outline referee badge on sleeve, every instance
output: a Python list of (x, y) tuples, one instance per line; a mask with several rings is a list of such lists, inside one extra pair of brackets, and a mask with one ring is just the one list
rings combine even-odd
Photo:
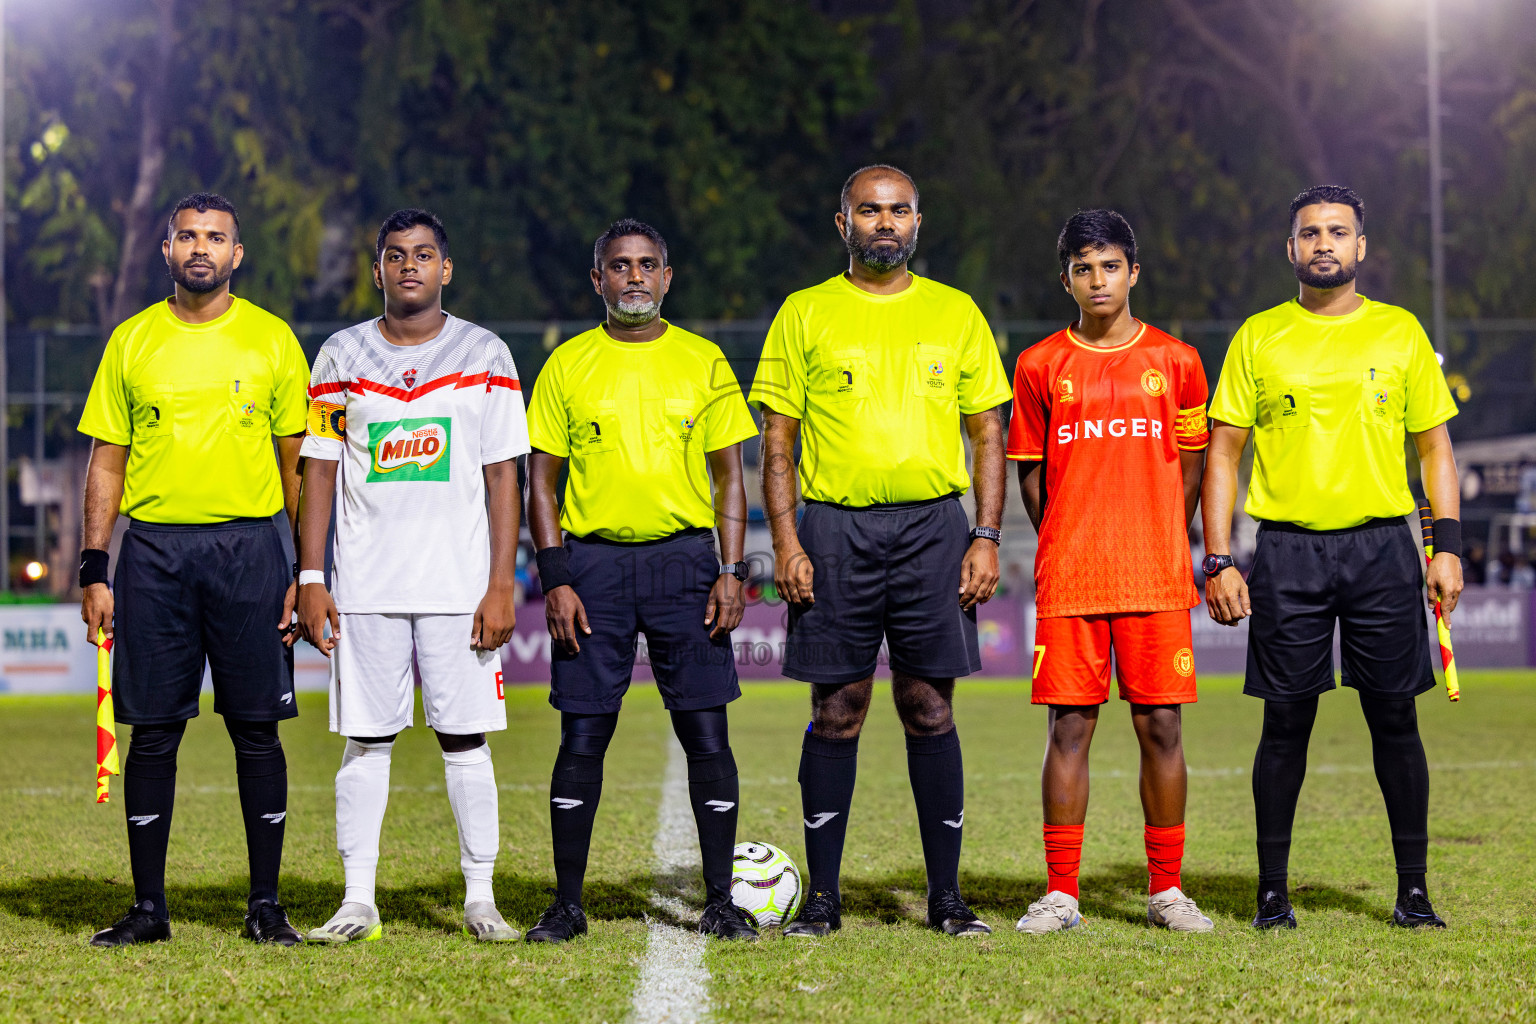
[(317, 399), (310, 402), (307, 424), (308, 433), (312, 436), (340, 441), (345, 439), (345, 406), (326, 402)]

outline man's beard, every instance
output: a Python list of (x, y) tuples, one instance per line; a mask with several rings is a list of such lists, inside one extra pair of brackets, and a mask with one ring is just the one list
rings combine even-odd
[(230, 280), (233, 268), (232, 264), (223, 268), (213, 265), (213, 272), (209, 277), (196, 278), (189, 275), (184, 265), (172, 264), (169, 269), (170, 275), (175, 283), (190, 292), (197, 294), (203, 294), (216, 290)]
[(1358, 270), (1358, 262), (1353, 262), (1347, 265), (1340, 262), (1337, 270), (1327, 273), (1312, 272), (1307, 264), (1293, 263), (1293, 269), (1296, 277), (1301, 284), (1320, 290), (1330, 290), (1349, 283), (1356, 278)]
[[(879, 234), (863, 239), (850, 230), (846, 239), (846, 247), (851, 257), (860, 264), (877, 273), (885, 273), (903, 265), (911, 259), (917, 245), (917, 233), (916, 229), (903, 245), (895, 234)], [(895, 249), (875, 245), (879, 241), (887, 239), (898, 241)]]
[(660, 301), (650, 300), (639, 302), (631, 302), (622, 298), (616, 303), (607, 304), (607, 312), (609, 317), (618, 323), (628, 327), (642, 326), (658, 318), (661, 305)]

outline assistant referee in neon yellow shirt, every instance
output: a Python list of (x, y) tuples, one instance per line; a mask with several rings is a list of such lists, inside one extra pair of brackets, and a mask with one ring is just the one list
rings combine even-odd
[[(1413, 437), (1434, 519), (1434, 560), (1428, 571), (1429, 601), (1452, 611), (1462, 590), (1458, 478), (1446, 423), (1457, 411), (1429, 340), (1410, 312), (1358, 295), (1354, 277), (1366, 252), (1363, 203), (1347, 187), (1319, 186), (1301, 193), (1292, 203), (1288, 253), (1300, 284), (1300, 297), (1248, 319), (1230, 345), (1209, 413), (1212, 435), (1202, 493), (1206, 547), (1207, 602), (1212, 619), (1230, 626), (1251, 615), (1244, 691), (1265, 700), (1264, 723), (1253, 771), (1259, 869), (1257, 928), (1297, 927), (1287, 890), (1291, 831), (1319, 695), (1334, 688), (1332, 645), (1336, 623), (1340, 634), (1343, 685), (1356, 689), (1372, 738), (1374, 766), (1388, 812), (1399, 883), (1393, 922), (1404, 927), (1445, 927), (1426, 896), (1428, 773), (1413, 698), (1434, 686), (1423, 599), (1425, 576), (1418, 537), (1404, 517), (1416, 510), (1405, 472), (1405, 434)], [(1245, 510), (1260, 523), (1253, 567), (1246, 582), (1230, 558), (1230, 529), (1241, 455), (1251, 433), (1255, 458)]]
[[(872, 678), (886, 641), (897, 710), (903, 724), (928, 881), (928, 922), (949, 935), (976, 935), (991, 931), (967, 907), (957, 887), (965, 795), (960, 747), (951, 712), (955, 678), (980, 669), (975, 610), (995, 592), (1004, 486), (1003, 440), (997, 408), (1013, 397), (993, 336), (976, 304), (966, 294), (908, 272), (921, 221), (917, 188), (905, 171), (877, 164), (855, 172), (844, 185), (836, 222), (850, 255), (847, 272), (787, 297), (770, 330), (748, 400), (764, 411), (764, 442), (761, 465), (765, 509), (773, 536), (776, 584), (791, 607), (783, 672), (812, 684), (812, 724), (804, 738), (800, 772), (808, 867), (807, 900), (785, 936), (822, 936), (840, 927), (840, 864), (854, 784), (858, 738), (872, 699)], [(958, 497), (971, 485), (964, 454), (967, 433), (974, 453), (977, 529), (972, 531)], [(796, 479), (808, 507), (796, 529)]]
[[(114, 641), (113, 693), (117, 719), (134, 727), (122, 774), (136, 901), (122, 921), (93, 935), (92, 945), (113, 946), (170, 939), (164, 880), (179, 744), (188, 720), (196, 716), (205, 663), (211, 670), (215, 705), (234, 743), (251, 878), (245, 934), (256, 941), (296, 945), (301, 939), (278, 902), (277, 888), (287, 807), (287, 775), (276, 723), (295, 715), (289, 624), (294, 603), (293, 574), (271, 516), (285, 507), (292, 527), (299, 493), (298, 455), (305, 426), (307, 365), (296, 339), (283, 320), (230, 294), (229, 278), (243, 257), (236, 209), (218, 194), (194, 193), (172, 210), (162, 249), (176, 292), (116, 328), (104, 352), (78, 429), (95, 439), (87, 475), (80, 581), (88, 639), (94, 644), (98, 628)], [(130, 516), (111, 589), (107, 587), (108, 548), (118, 514)]]

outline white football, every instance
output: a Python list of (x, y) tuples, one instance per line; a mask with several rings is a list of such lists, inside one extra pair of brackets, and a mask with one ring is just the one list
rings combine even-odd
[(779, 925), (793, 918), (801, 903), (802, 889), (800, 874), (792, 859), (781, 850), (767, 843), (748, 842), (737, 845), (733, 852), (731, 895), (733, 903), (745, 912), (759, 929)]

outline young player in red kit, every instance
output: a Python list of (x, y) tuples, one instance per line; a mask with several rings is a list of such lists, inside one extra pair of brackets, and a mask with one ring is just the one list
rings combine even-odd
[(1196, 350), (1131, 316), (1127, 297), (1138, 276), (1135, 238), (1124, 217), (1106, 209), (1074, 214), (1058, 237), (1063, 283), (1081, 308), (1078, 322), (1026, 350), (1017, 362), (1007, 457), (1017, 461), (1025, 507), (1040, 536), (1036, 562), (1037, 612), (1032, 701), (1049, 706), (1047, 748), (1042, 774), (1048, 890), (1017, 923), (1020, 932), (1042, 934), (1078, 926), (1078, 874), (1089, 790), (1088, 754), (1101, 703), (1108, 701), (1112, 650), (1121, 698), (1129, 702), (1141, 753), (1140, 782), (1150, 880), (1148, 922), (1177, 931), (1209, 931), (1213, 924), (1180, 889), (1186, 785), (1179, 706), (1196, 701), (1189, 609), (1199, 603), (1186, 533), (1197, 503), (1208, 436), (1205, 412), (1208, 388)]

